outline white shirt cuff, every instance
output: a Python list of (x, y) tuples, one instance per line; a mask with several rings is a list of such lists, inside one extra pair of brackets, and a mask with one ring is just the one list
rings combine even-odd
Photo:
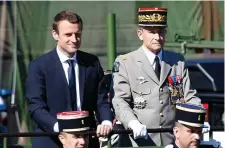
[(101, 124), (102, 125), (106, 125), (112, 127), (112, 122), (108, 120), (104, 120)]
[(55, 132), (59, 132), (59, 128), (58, 123), (57, 121), (54, 125), (53, 130)]

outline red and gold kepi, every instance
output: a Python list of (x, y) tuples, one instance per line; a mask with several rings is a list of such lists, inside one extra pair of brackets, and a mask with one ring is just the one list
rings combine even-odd
[(167, 8), (160, 8), (154, 7), (156, 8), (139, 8), (138, 15), (138, 20), (139, 26), (154, 26), (167, 27)]
[(59, 126), (59, 131), (62, 132), (75, 132), (88, 131), (89, 129), (89, 115), (88, 111), (71, 111), (67, 112), (63, 112), (57, 113), (57, 119)]

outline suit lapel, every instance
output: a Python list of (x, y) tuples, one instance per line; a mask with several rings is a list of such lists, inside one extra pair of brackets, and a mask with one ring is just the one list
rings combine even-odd
[(149, 61), (142, 48), (143, 47), (140, 47), (137, 52), (137, 57), (136, 55), (137, 59), (137, 62), (138, 64), (141, 68), (149, 77), (150, 78), (157, 84), (159, 85), (159, 81), (152, 66)]
[[(50, 60), (54, 63), (50, 64), (55, 66), (51, 68), (54, 68), (53, 74), (56, 75), (58, 81), (55, 83), (59, 83), (55, 85), (63, 86), (61, 87), (65, 90), (63, 91), (62, 89), (62, 92), (65, 92), (65, 94), (66, 95), (61, 98), (60, 96), (58, 99), (62, 99), (66, 98), (67, 102), (67, 109), (72, 110), (71, 103), (70, 95), (70, 91), (69, 89), (67, 80), (65, 74), (62, 64), (60, 60), (56, 51), (56, 49), (53, 49), (51, 54), (53, 59), (54, 60)], [(61, 93), (63, 94), (64, 94), (64, 93)]]
[(165, 50), (163, 50), (162, 57), (161, 68), (160, 81), (159, 85), (161, 86), (164, 82), (168, 76), (169, 71), (170, 73), (171, 68), (170, 64), (169, 64), (171, 59), (170, 58), (172, 57), (168, 57), (168, 55)]
[(84, 93), (84, 91), (86, 76), (86, 67), (84, 61), (79, 53), (79, 50), (77, 53), (77, 63), (79, 67), (79, 83), (80, 97), (81, 109), (82, 107)]

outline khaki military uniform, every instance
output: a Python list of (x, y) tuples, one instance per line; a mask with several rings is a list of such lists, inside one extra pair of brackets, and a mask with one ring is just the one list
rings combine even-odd
[[(112, 101), (115, 112), (119, 120), (123, 124), (125, 128), (128, 128), (128, 123), (132, 120), (137, 120), (141, 123), (147, 126), (147, 128), (174, 128), (175, 106), (171, 103), (170, 96), (170, 91), (168, 87), (168, 82), (167, 80), (168, 76), (174, 76), (179, 75), (182, 77), (184, 98), (185, 102), (189, 102), (195, 104), (200, 104), (200, 99), (195, 96), (196, 91), (191, 89), (188, 71), (185, 66), (184, 59), (182, 55), (164, 50), (162, 54), (161, 70), (160, 81), (157, 77), (141, 46), (138, 50), (137, 50), (119, 57), (116, 60), (115, 64), (116, 66), (115, 71), (113, 74), (113, 84), (114, 96)], [(149, 138), (147, 143), (143, 144), (145, 140), (140, 141), (140, 139), (134, 140), (130, 135), (130, 139), (132, 143), (132, 146), (140, 146), (161, 145), (165, 146), (173, 142), (173, 133), (149, 133), (150, 138)]]

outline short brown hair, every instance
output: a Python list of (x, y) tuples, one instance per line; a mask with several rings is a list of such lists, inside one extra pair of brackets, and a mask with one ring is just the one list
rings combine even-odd
[(71, 11), (67, 10), (68, 11), (63, 11), (59, 13), (55, 16), (53, 21), (52, 28), (54, 30), (58, 33), (58, 25), (60, 21), (66, 20), (73, 24), (80, 24), (81, 28), (82, 31), (83, 27), (83, 23), (81, 17), (77, 14)]

